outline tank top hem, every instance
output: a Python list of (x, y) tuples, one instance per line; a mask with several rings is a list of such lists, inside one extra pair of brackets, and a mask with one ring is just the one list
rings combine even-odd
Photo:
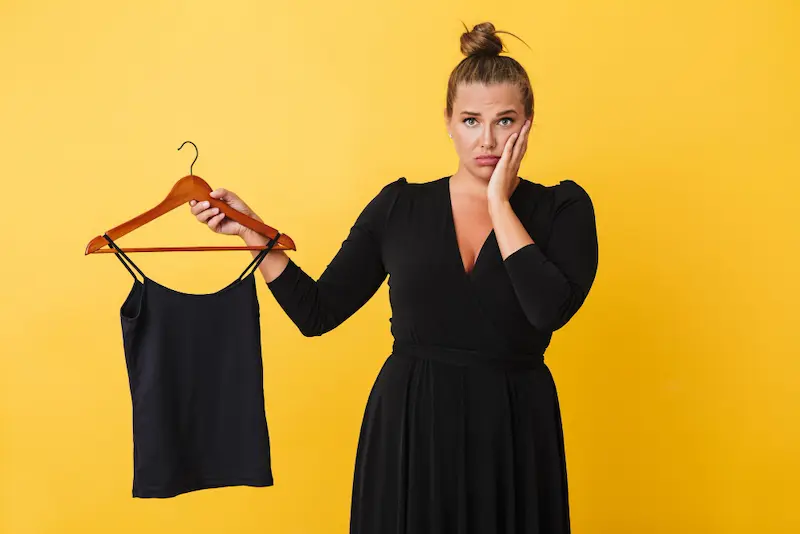
[(155, 487), (146, 489), (135, 487), (132, 492), (133, 498), (169, 498), (184, 494), (207, 489), (214, 489), (218, 488), (243, 486), (248, 487), (269, 487), (274, 485), (274, 480), (272, 476), (266, 476), (262, 477), (235, 477), (213, 478), (202, 478), (190, 484), (185, 484), (176, 486), (162, 487)]

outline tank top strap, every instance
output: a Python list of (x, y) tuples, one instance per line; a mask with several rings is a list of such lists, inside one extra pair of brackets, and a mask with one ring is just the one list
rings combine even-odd
[(136, 280), (138, 280), (132, 269), (129, 267), (131, 266), (138, 271), (140, 275), (144, 278), (146, 277), (139, 267), (126, 255), (106, 233), (104, 233), (103, 236), (108, 242), (110, 246), (114, 248), (117, 252), (115, 255)]
[(255, 272), (261, 262), (275, 245), (282, 234), (276, 231), (276, 234), (274, 238), (268, 241), (266, 248), (262, 249), (253, 259), (237, 279), (237, 281), (241, 281), (248, 273), (252, 267), (252, 272)]

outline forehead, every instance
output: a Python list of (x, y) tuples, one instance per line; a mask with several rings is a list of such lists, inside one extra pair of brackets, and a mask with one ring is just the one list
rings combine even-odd
[(501, 83), (488, 85), (477, 83), (460, 84), (457, 89), (454, 104), (454, 111), (459, 112), (463, 110), (486, 112), (492, 112), (498, 109), (516, 108), (522, 108), (521, 95), (519, 88), (515, 85), (508, 83)]

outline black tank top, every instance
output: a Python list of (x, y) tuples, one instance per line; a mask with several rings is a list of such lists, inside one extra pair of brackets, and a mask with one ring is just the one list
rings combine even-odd
[[(134, 278), (134, 283), (120, 310), (124, 349), (132, 402), (133, 428), (133, 497), (165, 498), (196, 490), (226, 486), (273, 486), (270, 447), (264, 402), (259, 305), (256, 292), (255, 271), (281, 234), (276, 235), (235, 281), (215, 293), (193, 294), (176, 291), (149, 279), (105, 233), (110, 246), (117, 250), (117, 256)], [(131, 267), (141, 275), (142, 281), (138, 280)]]

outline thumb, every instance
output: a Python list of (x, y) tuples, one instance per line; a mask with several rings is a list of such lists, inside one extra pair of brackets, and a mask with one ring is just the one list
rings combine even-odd
[(218, 188), (210, 193), (211, 197), (221, 200), (230, 206), (242, 212), (248, 213), (249, 207), (234, 193), (224, 188)]
[(210, 193), (210, 197), (221, 200), (227, 203), (231, 203), (239, 198), (233, 193), (224, 188), (218, 188)]

